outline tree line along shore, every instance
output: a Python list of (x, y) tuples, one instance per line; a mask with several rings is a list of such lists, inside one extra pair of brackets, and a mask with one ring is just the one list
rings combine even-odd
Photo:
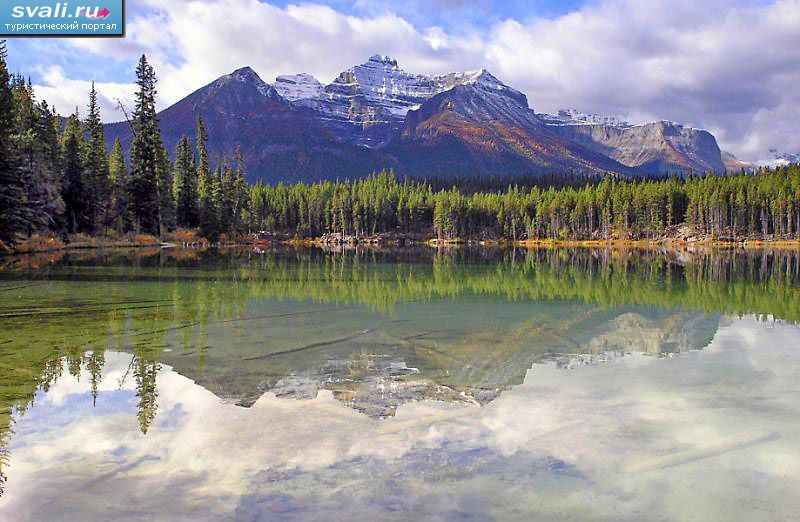
[(251, 184), (245, 179), (246, 159), (237, 151), (230, 157), (209, 158), (207, 132), (200, 116), (193, 136), (183, 136), (171, 157), (161, 140), (156, 109), (156, 74), (144, 55), (136, 68), (137, 93), (130, 123), (134, 137), (127, 155), (118, 139), (108, 153), (95, 88), (89, 92), (86, 115), (82, 118), (77, 111), (64, 120), (46, 101), (37, 101), (30, 81), (7, 70), (5, 46), (0, 43), (0, 251), (36, 251), (73, 247), (154, 245), (164, 241), (185, 245), (283, 241), (346, 243), (410, 241), (449, 244), (463, 241), (531, 245), (546, 243), (581, 244), (655, 242), (697, 242), (719, 244), (797, 244), (800, 239), (800, 166), (794, 165), (733, 175), (627, 179), (613, 177), (551, 176), (517, 180), (433, 180), (402, 178), (385, 171), (360, 179), (307, 183)]

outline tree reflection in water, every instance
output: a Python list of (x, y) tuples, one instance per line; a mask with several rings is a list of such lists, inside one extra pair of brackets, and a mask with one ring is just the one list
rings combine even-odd
[[(499, 250), (430, 250), (325, 252), (320, 250), (278, 249), (261, 254), (249, 251), (140, 250), (129, 252), (43, 255), (5, 259), (0, 275), (0, 291), (6, 298), (0, 308), (0, 479), (1, 495), (14, 421), (34, 405), (38, 393), (46, 393), (65, 371), (74, 376), (89, 375), (93, 405), (97, 403), (107, 349), (133, 354), (126, 378), (135, 382), (139, 428), (146, 435), (158, 413), (157, 377), (164, 361), (216, 393), (239, 393), (239, 403), (249, 405), (268, 388), (290, 395), (315, 392), (309, 380), (325, 375), (337, 398), (362, 411), (379, 416), (390, 414), (394, 405), (371, 404), (359, 396), (359, 386), (371, 378), (388, 376), (406, 387), (406, 396), (465, 397), (480, 403), (490, 400), (500, 388), (492, 375), (500, 364), (515, 365), (524, 371), (534, 359), (562, 354), (600, 353), (614, 345), (613, 332), (593, 333), (591, 340), (573, 339), (590, 318), (601, 315), (607, 325), (647, 332), (647, 320), (625, 316), (633, 306), (664, 311), (657, 319), (668, 326), (652, 334), (663, 347), (669, 344), (670, 321), (694, 321), (687, 313), (755, 315), (794, 323), (800, 321), (799, 257), (795, 251), (635, 251), (579, 249)], [(235, 336), (261, 321), (283, 322), (304, 318), (310, 326), (320, 314), (358, 309), (392, 318), (399, 308), (414, 303), (454, 302), (474, 298), (509, 303), (558, 303), (562, 306), (581, 306), (578, 313), (516, 322), (511, 328), (460, 329), (443, 324), (402, 335), (403, 324), (380, 332), (360, 329), (293, 344), (288, 340), (266, 349), (263, 342), (250, 343), (265, 353), (221, 354), (255, 375), (239, 384), (228, 375), (206, 376), (210, 334), (226, 326)], [(280, 310), (260, 316), (247, 315), (248, 303), (281, 302)], [(538, 353), (518, 356), (521, 341), (532, 340)], [(407, 365), (390, 358), (387, 347), (404, 355)], [(709, 340), (715, 330), (706, 328), (701, 338)], [(517, 382), (504, 376), (504, 386)], [(412, 374), (422, 372), (429, 382)], [(447, 334), (457, 340), (440, 341)]]

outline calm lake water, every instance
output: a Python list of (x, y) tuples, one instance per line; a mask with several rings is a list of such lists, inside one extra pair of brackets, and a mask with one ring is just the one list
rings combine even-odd
[(565, 249), (356, 252), (301, 250), (202, 252), (146, 250), (0, 259), (0, 520), (700, 520), (800, 520), (800, 256), (792, 252), (631, 252)]

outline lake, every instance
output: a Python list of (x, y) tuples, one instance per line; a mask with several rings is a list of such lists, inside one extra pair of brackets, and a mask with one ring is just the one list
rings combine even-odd
[(800, 520), (800, 255), (793, 251), (542, 249), (372, 250), (332, 251), (280, 248), (264, 251), (147, 250), (70, 253), (0, 259), (0, 520), (724, 520)]

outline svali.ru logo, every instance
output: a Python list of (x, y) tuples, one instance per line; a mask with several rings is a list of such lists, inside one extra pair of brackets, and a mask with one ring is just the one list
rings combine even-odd
[(125, 12), (125, 0), (0, 0), (0, 37), (61, 36), (78, 36), (95, 37), (124, 36)]
[(21, 18), (25, 17), (30, 18), (50, 19), (57, 18), (78, 18), (83, 17), (91, 19), (105, 19), (112, 13), (105, 7), (77, 6), (73, 9), (70, 9), (69, 3), (56, 3), (55, 6), (25, 6), (17, 5), (12, 8), (12, 18)]

